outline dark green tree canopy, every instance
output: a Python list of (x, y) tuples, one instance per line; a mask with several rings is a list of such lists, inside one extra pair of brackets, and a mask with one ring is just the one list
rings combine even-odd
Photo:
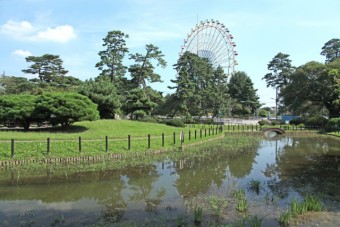
[(250, 78), (245, 72), (240, 71), (235, 73), (230, 77), (229, 84), (228, 83), (230, 97), (231, 97), (234, 103), (232, 113), (236, 115), (245, 115), (254, 114), (256, 110), (256, 109), (260, 107), (259, 98), (257, 94), (257, 89), (254, 88), (254, 85)]
[(108, 76), (112, 82), (119, 83), (121, 78), (124, 76), (126, 69), (122, 62), (126, 53), (128, 53), (128, 49), (126, 45), (125, 39), (129, 37), (129, 36), (120, 31), (113, 30), (115, 31), (110, 31), (107, 35), (103, 40), (103, 46), (106, 47), (106, 50), (101, 51), (97, 54), (99, 54), (101, 60), (95, 65), (101, 72), (101, 76)]
[(262, 79), (266, 80), (267, 87), (269, 87), (280, 88), (289, 83), (289, 75), (293, 72), (294, 68), (291, 64), (291, 60), (289, 59), (289, 55), (280, 52), (269, 62), (268, 66), (268, 70), (272, 72), (266, 74)]
[(155, 71), (154, 61), (156, 62), (156, 66), (166, 67), (166, 62), (164, 59), (164, 54), (160, 51), (158, 47), (151, 44), (147, 44), (145, 50), (146, 48), (146, 52), (145, 55), (140, 54), (138, 53), (134, 54), (130, 54), (130, 59), (134, 60), (136, 64), (134, 64), (129, 67), (129, 71), (131, 75), (131, 80), (133, 84), (135, 84), (136, 87), (140, 87), (145, 88), (146, 86), (146, 81), (150, 82), (151, 83), (158, 82), (162, 82), (161, 77), (159, 74), (155, 73), (154, 69)]
[(26, 130), (28, 130), (32, 121), (37, 117), (37, 112), (35, 111), (36, 103), (36, 96), (27, 94), (22, 94), (18, 95), (0, 95), (0, 122), (11, 121), (15, 122)]
[(110, 79), (106, 77), (103, 77), (96, 80), (90, 80), (85, 82), (79, 89), (79, 93), (86, 96), (91, 99), (94, 103), (98, 105), (98, 110), (101, 118), (112, 119), (115, 117), (115, 114), (120, 114), (120, 109), (121, 105), (119, 97), (116, 91), (116, 87), (111, 83)]
[(37, 98), (37, 111), (41, 113), (45, 113), (45, 116), (48, 120), (52, 120), (56, 122), (61, 124), (63, 127), (68, 126), (78, 121), (90, 120), (90, 121), (99, 119), (99, 114), (97, 109), (97, 105), (92, 102), (88, 97), (75, 93), (69, 93), (44, 93)]
[(327, 63), (331, 62), (337, 58), (339, 58), (340, 56), (340, 39), (334, 38), (325, 43), (322, 49), (321, 55), (324, 55), (326, 58), (325, 63)]
[(32, 63), (32, 65), (27, 69), (22, 70), (22, 72), (30, 74), (37, 74), (40, 81), (51, 82), (53, 76), (64, 76), (68, 71), (63, 68), (63, 62), (59, 55), (45, 54), (41, 56), (30, 56), (26, 57), (26, 61), (30, 63)]
[(321, 63), (313, 61), (299, 67), (297, 69), (291, 76), (291, 81), (282, 91), (282, 95), (285, 104), (293, 113), (298, 114), (320, 115), (326, 113), (319, 113), (323, 108), (327, 109), (330, 118), (340, 116), (340, 105), (337, 104), (340, 99), (337, 90), (340, 68), (340, 59), (325, 65)]

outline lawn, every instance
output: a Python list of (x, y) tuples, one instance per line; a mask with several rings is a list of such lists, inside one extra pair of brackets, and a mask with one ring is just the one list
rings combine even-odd
[[(87, 121), (76, 123), (67, 129), (58, 128), (33, 129), (27, 132), (17, 131), (0, 131), (0, 160), (6, 160), (11, 159), (11, 139), (14, 139), (14, 159), (23, 159), (36, 158), (41, 159), (47, 156), (52, 157), (70, 157), (92, 155), (100, 155), (108, 152), (112, 153), (139, 152), (143, 152), (147, 150), (156, 150), (166, 148), (171, 148), (180, 146), (179, 136), (181, 131), (184, 131), (185, 144), (192, 143), (202, 140), (205, 140), (216, 136), (216, 125), (213, 132), (213, 126), (197, 126), (193, 127), (180, 128), (164, 125), (166, 124), (149, 123), (125, 120), (100, 120), (91, 122)], [(130, 134), (130, 151), (128, 148), (128, 137)], [(200, 138), (200, 128), (198, 127), (203, 127), (202, 132), (202, 138)], [(48, 151), (47, 138), (51, 139)], [(81, 146), (79, 146), (79, 137), (81, 137)], [(148, 134), (150, 134), (150, 144), (148, 141)], [(162, 137), (164, 132), (164, 146)], [(210, 136), (209, 133), (209, 127), (210, 127)], [(196, 140), (195, 137), (195, 130), (196, 132)]]

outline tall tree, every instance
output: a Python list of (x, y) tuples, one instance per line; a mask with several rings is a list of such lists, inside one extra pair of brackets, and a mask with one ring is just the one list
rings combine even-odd
[(244, 72), (239, 71), (239, 72), (234, 73), (231, 77), (228, 85), (229, 85), (229, 91), (230, 97), (234, 100), (233, 111), (232, 109), (232, 114), (239, 115), (246, 115), (255, 114), (256, 110), (260, 107), (259, 98), (257, 94), (257, 89), (254, 88), (254, 85), (249, 76)]
[(340, 56), (340, 39), (338, 39), (334, 38), (325, 43), (322, 49), (321, 55), (324, 55), (326, 58), (325, 63), (327, 63), (331, 62), (337, 58), (339, 58)]
[(95, 65), (101, 72), (101, 76), (108, 76), (112, 82), (119, 83), (121, 79), (124, 76), (126, 69), (122, 62), (126, 53), (128, 53), (128, 49), (126, 45), (125, 39), (129, 37), (128, 35), (123, 33), (123, 32), (115, 30), (108, 32), (107, 36), (103, 40), (103, 46), (106, 47), (106, 50), (101, 51), (97, 54), (99, 54), (101, 60)]
[(153, 62), (154, 61), (156, 61), (156, 66), (166, 67), (166, 61), (164, 60), (164, 56), (157, 46), (151, 45), (153, 44), (149, 44), (145, 47), (146, 51), (145, 55), (140, 54), (138, 53), (134, 54), (130, 54), (130, 59), (134, 60), (135, 64), (131, 65), (128, 69), (131, 75), (131, 80), (135, 85), (137, 87), (145, 88), (146, 86), (146, 81), (151, 82), (149, 83), (158, 82), (162, 82), (161, 77), (159, 74), (155, 73), (154, 69), (155, 69)]
[(291, 61), (288, 54), (285, 54), (280, 52), (269, 62), (268, 66), (268, 70), (272, 71), (271, 72), (266, 74), (262, 79), (266, 80), (267, 87), (271, 87), (275, 88), (276, 92), (275, 96), (276, 110), (277, 112), (278, 110), (278, 104), (280, 101), (280, 92), (283, 87), (289, 83), (289, 78), (290, 74), (294, 71), (294, 67), (291, 65)]
[(27, 69), (22, 70), (22, 72), (30, 74), (37, 74), (41, 82), (43, 81), (46, 82), (51, 82), (53, 76), (63, 76), (65, 75), (69, 72), (63, 68), (63, 62), (59, 55), (43, 54), (45, 55), (39, 56), (30, 56), (26, 57), (26, 61), (29, 62), (34, 63)]

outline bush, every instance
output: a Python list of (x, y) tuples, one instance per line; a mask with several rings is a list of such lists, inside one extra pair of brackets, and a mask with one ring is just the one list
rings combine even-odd
[(166, 124), (167, 125), (177, 127), (185, 127), (185, 126), (184, 122), (180, 119), (171, 119), (167, 121)]
[(296, 126), (304, 123), (303, 119), (299, 117), (300, 118), (296, 118), (289, 121), (291, 122), (288, 122), (292, 125), (295, 125)]
[(325, 128), (326, 130), (327, 131), (329, 132), (334, 131), (339, 131), (340, 129), (340, 118), (334, 118), (330, 119), (327, 123)]
[(266, 120), (260, 120), (258, 123), (260, 126), (267, 125), (271, 124)]
[(311, 126), (316, 127), (322, 127), (326, 125), (327, 121), (327, 119), (323, 117), (312, 117), (305, 119), (304, 122), (305, 125), (311, 127)]
[(279, 120), (271, 120), (271, 125), (273, 126), (280, 125), (282, 122)]
[(150, 123), (159, 123), (159, 120), (155, 118), (150, 116), (147, 116), (139, 120), (140, 121)]

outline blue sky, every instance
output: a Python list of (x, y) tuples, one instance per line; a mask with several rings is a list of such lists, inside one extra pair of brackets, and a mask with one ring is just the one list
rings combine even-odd
[[(156, 89), (165, 93), (172, 93), (167, 87), (176, 75), (172, 65), (176, 63), (184, 39), (198, 21), (209, 19), (218, 20), (226, 26), (234, 37), (238, 54), (237, 59), (239, 64), (235, 70), (245, 71), (252, 80), (262, 103), (268, 106), (274, 106), (275, 91), (271, 88), (267, 88), (265, 82), (261, 78), (268, 72), (267, 65), (272, 58), (279, 52), (289, 54), (293, 65), (298, 66), (312, 60), (324, 62), (324, 57), (320, 55), (321, 49), (325, 42), (333, 38), (340, 38), (340, 0), (334, 0), (166, 0), (12, 0), (0, 0), (0, 73), (4, 72), (8, 75), (32, 78), (32, 76), (23, 74), (21, 70), (29, 67), (24, 58), (29, 55), (39, 56), (47, 53), (60, 55), (64, 62), (64, 67), (69, 71), (69, 75), (83, 80), (96, 77), (99, 72), (95, 66), (99, 59), (98, 52), (103, 50), (102, 40), (110, 30), (120, 30), (131, 37), (126, 40), (130, 53), (144, 53), (145, 44), (153, 44), (159, 47), (162, 51), (168, 64), (166, 68), (157, 70), (161, 75), (164, 82), (151, 85)], [(132, 63), (126, 60), (127, 65)]]

